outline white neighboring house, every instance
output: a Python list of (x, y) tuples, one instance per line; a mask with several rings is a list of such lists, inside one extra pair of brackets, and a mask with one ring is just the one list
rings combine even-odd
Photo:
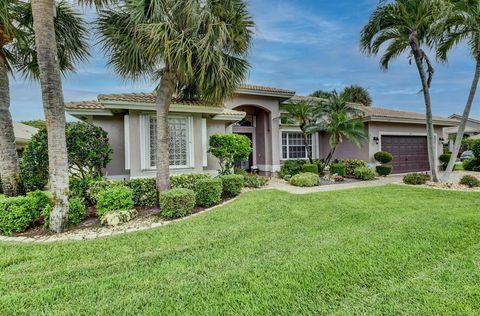
[[(466, 127), (465, 131), (465, 135), (467, 135), (471, 138), (478, 139), (480, 138), (480, 120), (469, 118)], [(453, 151), (454, 142), (452, 141), (453, 137), (457, 134), (458, 130), (457, 126), (453, 127), (447, 127), (443, 129), (443, 137), (446, 144), (448, 141), (448, 147), (450, 151)], [(453, 114), (448, 118), (456, 120), (460, 123), (462, 116), (457, 114)]]
[(15, 138), (16, 147), (17, 151), (19, 154), (21, 156), (26, 144), (31, 140), (32, 136), (36, 134), (38, 131), (38, 129), (34, 127), (17, 122), (13, 122)]

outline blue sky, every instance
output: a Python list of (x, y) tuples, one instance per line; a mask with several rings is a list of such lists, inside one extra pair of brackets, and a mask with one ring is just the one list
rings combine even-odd
[[(424, 112), (423, 97), (418, 93), (420, 86), (417, 71), (413, 65), (409, 65), (407, 56), (403, 56), (393, 63), (387, 73), (380, 70), (378, 63), (380, 57), (367, 57), (359, 51), (359, 34), (379, 0), (249, 0), (249, 6), (256, 23), (255, 38), (249, 58), (251, 67), (248, 78), (249, 83), (294, 89), (299, 95), (306, 95), (317, 89), (330, 90), (335, 89), (340, 90), (346, 85), (359, 84), (369, 89), (373, 97), (375, 106), (412, 111)], [(100, 93), (121, 93), (139, 91), (151, 91), (153, 86), (147, 82), (135, 83), (119, 79), (107, 65), (102, 53), (94, 46), (90, 62), (79, 65), (77, 73), (70, 76), (63, 81), (65, 101), (93, 100)], [(473, 62), (465, 47), (460, 47), (452, 53), (448, 64), (437, 64), (431, 92), (435, 114), (448, 115), (454, 112), (462, 113), (473, 73)], [(37, 84), (16, 78), (11, 81), (12, 112), (15, 120), (43, 118), (40, 90)], [(479, 101), (475, 101), (472, 116), (480, 117)]]

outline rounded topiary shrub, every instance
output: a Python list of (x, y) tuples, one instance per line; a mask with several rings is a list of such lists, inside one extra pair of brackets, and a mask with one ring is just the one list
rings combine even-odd
[(376, 176), (374, 171), (371, 169), (367, 167), (360, 167), (354, 170), (354, 177), (357, 179), (365, 181), (374, 180)]
[(244, 186), (244, 176), (242, 175), (237, 174), (234, 174), (230, 175), (226, 175), (221, 177), (223, 188), (223, 193), (222, 193), (224, 197), (233, 197), (238, 196), (241, 192)]
[(303, 187), (311, 187), (319, 185), (320, 179), (318, 175), (313, 173), (303, 173), (293, 176), (290, 180), (290, 184), (294, 186)]
[(156, 185), (156, 178), (139, 178), (135, 179), (130, 179), (126, 184), (132, 191), (134, 199), (134, 204), (138, 206), (154, 206), (158, 204), (158, 199)]
[(462, 185), (469, 186), (467, 187), (473, 188), (480, 187), (480, 180), (473, 176), (468, 175), (464, 175), (466, 176), (462, 177), (459, 183)]
[(317, 164), (305, 164), (303, 167), (303, 171), (306, 172), (317, 174), (319, 173), (319, 169)]
[(473, 170), (477, 167), (480, 166), (480, 160), (479, 160), (475, 158), (471, 158), (464, 161), (463, 160), (462, 166), (463, 164), (463, 169), (469, 171), (475, 171), (477, 170)]
[(160, 203), (161, 215), (168, 218), (177, 218), (185, 216), (192, 212), (195, 205), (196, 200), (195, 193), (193, 190), (181, 188), (177, 188), (166, 191), (160, 193), (159, 202)]
[(392, 170), (392, 166), (388, 165), (379, 165), (381, 166), (376, 166), (376, 170), (379, 175), (382, 176), (387, 176), (391, 174)]
[(286, 160), (281, 167), (281, 169), (279, 173), (279, 176), (284, 179), (289, 178), (290, 178), (295, 175), (301, 173), (305, 164), (305, 160), (299, 160), (294, 159), (290, 160)]
[(223, 190), (222, 180), (219, 178), (214, 178), (210, 179), (203, 179), (198, 181), (196, 185), (196, 191), (195, 189), (196, 197), (196, 201), (197, 205), (201, 206), (208, 207), (216, 205), (220, 203)]
[(391, 162), (393, 160), (393, 156), (391, 153), (384, 151), (380, 151), (374, 154), (374, 156), (375, 160), (383, 164), (387, 164)]
[(426, 182), (430, 180), (430, 176), (426, 174), (418, 173), (412, 173), (407, 175), (403, 178), (403, 182), (406, 184), (413, 185), (422, 185), (426, 183)]
[(346, 175), (346, 168), (345, 164), (341, 163), (332, 163), (330, 166), (330, 174), (333, 175), (335, 174), (339, 176), (345, 177)]
[(112, 211), (129, 210), (134, 207), (133, 195), (131, 189), (127, 187), (123, 186), (118, 186), (107, 189), (100, 192), (97, 197), (97, 215), (100, 217), (108, 212)]

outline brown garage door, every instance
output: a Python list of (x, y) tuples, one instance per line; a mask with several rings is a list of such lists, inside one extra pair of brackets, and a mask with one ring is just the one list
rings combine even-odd
[(420, 136), (382, 136), (381, 141), (382, 150), (392, 153), (394, 158), (392, 162), (394, 173), (401, 173), (414, 172), (429, 171), (430, 169), (428, 159), (428, 155), (427, 138)]

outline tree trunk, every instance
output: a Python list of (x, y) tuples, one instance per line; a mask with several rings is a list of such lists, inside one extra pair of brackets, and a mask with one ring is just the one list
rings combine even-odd
[(478, 84), (480, 77), (480, 51), (479, 53), (479, 57), (476, 58), (476, 68), (469, 95), (463, 114), (459, 127), (455, 141), (453, 152), (443, 177), (442, 178), (442, 182), (447, 182), (449, 179), (454, 167), (462, 142), (466, 127), (469, 117), (473, 102), (475, 97)]
[(299, 127), (301, 128), (303, 135), (303, 139), (304, 145), (306, 149), (307, 153), (307, 158), (309, 159), (309, 163), (312, 164), (313, 164), (312, 150), (308, 143), (308, 133), (305, 132), (306, 125), (303, 125)]
[(169, 128), (168, 117), (171, 100), (175, 91), (176, 82), (176, 78), (174, 74), (166, 72), (164, 73), (156, 90), (156, 119), (157, 123), (156, 142), (156, 166), (157, 170), (156, 177), (157, 178), (156, 183), (158, 193), (169, 189)]
[(437, 182), (439, 181), (438, 174), (437, 161), (437, 157), (435, 157), (436, 149), (436, 143), (434, 135), (433, 117), (432, 116), (431, 101), (427, 76), (424, 69), (422, 59), (422, 53), (414, 44), (412, 47), (413, 53), (420, 77), (422, 84), (422, 89), (424, 97), (426, 110), (427, 139), (428, 149), (428, 154), (432, 177), (432, 181)]
[(9, 109), (10, 105), (10, 97), (8, 73), (6, 60), (1, 51), (2, 46), (0, 42), (0, 176), (3, 192), (7, 196), (14, 196), (20, 194), (22, 190), (21, 186), (18, 155), (16, 149), (14, 130), (11, 114)]
[(46, 121), (48, 136), (49, 178), (50, 191), (52, 196), (53, 208), (50, 217), (50, 230), (57, 232), (63, 232), (67, 226), (68, 218), (68, 206), (69, 174), (65, 130), (66, 123), (61, 78), (57, 56), (57, 47), (54, 28), (54, 0), (31, 0), (38, 62), (40, 71), (40, 79), (43, 103)]

